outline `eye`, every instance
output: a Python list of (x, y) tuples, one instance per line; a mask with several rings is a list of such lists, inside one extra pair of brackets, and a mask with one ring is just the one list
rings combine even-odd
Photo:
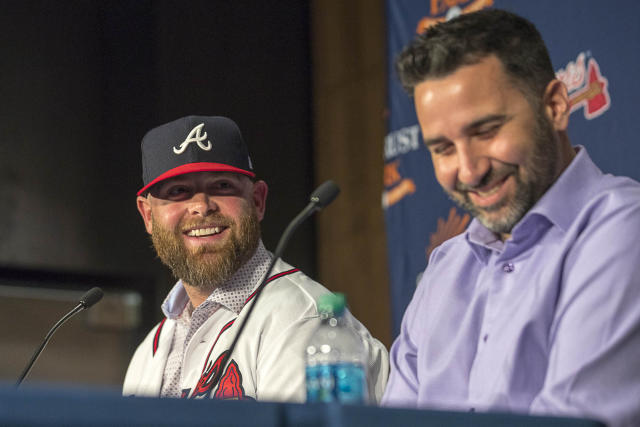
[(225, 195), (232, 195), (237, 192), (239, 187), (237, 183), (229, 179), (219, 179), (209, 184), (207, 188), (210, 194)]
[(163, 192), (165, 197), (172, 200), (178, 200), (182, 199), (187, 198), (191, 195), (192, 191), (188, 186), (180, 184), (176, 184), (166, 187)]
[(428, 147), (433, 155), (445, 155), (452, 154), (454, 150), (454, 146), (452, 143), (448, 142), (442, 142), (440, 143), (434, 144)]
[(498, 124), (494, 124), (487, 126), (482, 127), (476, 130), (477, 131), (472, 135), (480, 139), (488, 139), (492, 138), (497, 134), (503, 124), (499, 123)]

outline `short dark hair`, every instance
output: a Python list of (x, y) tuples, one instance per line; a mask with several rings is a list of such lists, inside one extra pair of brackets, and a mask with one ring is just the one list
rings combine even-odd
[(531, 22), (515, 14), (500, 9), (486, 9), (479, 11), (461, 15), (449, 21), (436, 24), (414, 39), (399, 55), (396, 61), (396, 71), (405, 90), (412, 95), (416, 85), (431, 78), (443, 77), (454, 72), (461, 66), (475, 64), (490, 55), (494, 55), (501, 61), (507, 74), (530, 101), (538, 102), (549, 82), (555, 78), (555, 73), (546, 47), (539, 32)]

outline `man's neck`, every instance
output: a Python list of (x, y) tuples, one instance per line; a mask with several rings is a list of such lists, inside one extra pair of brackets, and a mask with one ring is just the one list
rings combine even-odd
[(498, 235), (501, 241), (504, 242), (510, 238), (511, 237), (511, 233), (505, 234), (507, 233), (501, 233)]
[(213, 289), (204, 289), (192, 286), (183, 281), (183, 286), (190, 300), (193, 307), (196, 308), (202, 304), (212, 293)]
[(237, 274), (244, 269), (248, 268), (252, 270), (257, 266), (253, 262), (257, 252), (261, 247), (264, 252), (267, 252), (265, 250), (261, 240), (260, 240), (249, 258), (241, 265), (239, 269), (232, 274), (229, 278), (215, 286), (207, 287), (196, 287), (191, 285), (182, 279), (182, 284), (187, 294), (194, 309), (200, 306), (214, 292), (217, 287), (226, 286), (233, 281)]

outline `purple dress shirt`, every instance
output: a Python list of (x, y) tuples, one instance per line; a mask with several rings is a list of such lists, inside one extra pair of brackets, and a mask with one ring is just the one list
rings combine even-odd
[(613, 426), (640, 426), (640, 184), (630, 179), (603, 174), (592, 161), (583, 147), (579, 147), (577, 156), (550, 189), (513, 229), (511, 238), (503, 242), (474, 219), (464, 233), (444, 243), (432, 253), (429, 264), (404, 315), (400, 334), (391, 349), (391, 374), (382, 403), (388, 406), (406, 406), (475, 411), (503, 411), (580, 416), (603, 420)]

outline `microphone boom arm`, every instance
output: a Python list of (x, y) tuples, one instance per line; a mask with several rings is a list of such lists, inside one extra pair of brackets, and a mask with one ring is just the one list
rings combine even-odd
[(38, 358), (50, 340), (53, 335), (59, 327), (63, 324), (70, 318), (78, 312), (82, 310), (85, 307), (80, 303), (75, 307), (55, 324), (47, 334), (44, 340), (41, 344), (39, 348), (35, 351), (30, 360), (17, 381), (15, 386), (18, 387), (23, 381), (28, 374)]
[(39, 347), (34, 353), (15, 384), (15, 388), (19, 387), (30, 371), (38, 358), (58, 328), (63, 325), (66, 321), (80, 311), (90, 307), (99, 301), (103, 297), (103, 292), (99, 287), (94, 287), (84, 294), (76, 306), (56, 323), (47, 334)]
[(282, 254), (287, 245), (290, 238), (301, 223), (314, 213), (320, 209), (317, 204), (312, 201), (291, 221), (283, 233), (279, 241), (274, 254), (274, 259), (279, 258)]

